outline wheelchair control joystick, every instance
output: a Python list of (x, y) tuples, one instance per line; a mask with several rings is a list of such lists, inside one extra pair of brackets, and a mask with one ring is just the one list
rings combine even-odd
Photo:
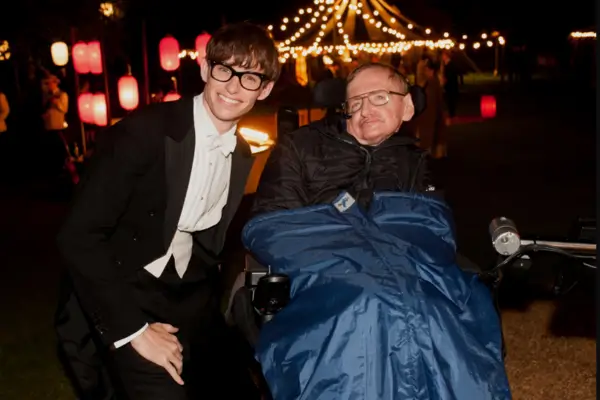
[(258, 312), (261, 325), (269, 321), (282, 309), (290, 302), (290, 278), (285, 274), (274, 274), (267, 274), (259, 279), (254, 292), (253, 304)]
[(517, 252), (521, 245), (520, 236), (514, 222), (506, 217), (497, 217), (492, 220), (489, 227), (489, 231), (494, 249), (501, 255), (505, 256), (509, 256)]

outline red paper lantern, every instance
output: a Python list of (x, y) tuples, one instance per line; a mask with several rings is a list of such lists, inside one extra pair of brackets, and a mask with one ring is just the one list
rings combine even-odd
[(86, 74), (90, 72), (89, 59), (88, 48), (88, 44), (81, 41), (75, 44), (72, 49), (72, 56), (74, 68), (77, 73), (82, 74)]
[(99, 41), (93, 41), (88, 43), (89, 64), (90, 72), (93, 74), (100, 74), (103, 72), (102, 59), (101, 45)]
[(480, 106), (481, 114), (482, 118), (494, 118), (496, 115), (496, 100), (494, 96), (489, 95), (485, 95), (481, 97)]
[(170, 92), (166, 94), (163, 99), (163, 102), (167, 102), (179, 100), (182, 97), (176, 92)]
[(180, 54), (179, 45), (176, 39), (170, 36), (167, 36), (161, 40), (159, 44), (160, 62), (162, 68), (166, 71), (173, 71), (178, 69), (180, 65), (179, 52)]
[(93, 102), (93, 95), (90, 93), (84, 93), (79, 96), (78, 101), (78, 105), (79, 117), (82, 122), (87, 123), (94, 123)]
[(203, 33), (199, 35), (198, 35), (195, 42), (195, 48), (198, 55), (197, 56), (197, 61), (200, 66), (202, 62), (205, 59), (206, 55), (206, 48), (209, 41), (210, 41), (211, 35), (207, 33)]
[(99, 126), (105, 126), (108, 124), (107, 115), (107, 106), (106, 101), (105, 94), (101, 93), (97, 93), (93, 95), (93, 123)]
[(129, 111), (133, 110), (138, 107), (139, 103), (139, 97), (138, 84), (136, 78), (130, 75), (127, 75), (120, 78), (118, 82), (118, 89), (119, 101), (122, 108)]

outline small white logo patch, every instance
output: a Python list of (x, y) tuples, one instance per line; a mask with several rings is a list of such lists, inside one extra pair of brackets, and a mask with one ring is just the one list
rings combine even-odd
[(335, 201), (334, 205), (337, 209), (340, 212), (344, 212), (350, 208), (355, 202), (355, 200), (349, 193), (345, 193), (339, 200)]

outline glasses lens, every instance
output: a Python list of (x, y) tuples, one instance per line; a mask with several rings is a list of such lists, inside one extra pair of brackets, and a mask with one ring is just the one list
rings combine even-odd
[(345, 105), (346, 112), (349, 114), (355, 113), (355, 112), (359, 111), (362, 106), (362, 98), (354, 98), (348, 100)]
[(211, 76), (215, 79), (222, 82), (226, 82), (230, 80), (233, 74), (233, 71), (228, 67), (224, 65), (218, 64), (214, 64), (211, 69)]
[(241, 84), (245, 89), (253, 91), (259, 89), (260, 85), (261, 85), (262, 81), (260, 77), (256, 75), (248, 73), (241, 75), (240, 82)]
[(377, 106), (381, 106), (386, 104), (389, 100), (389, 96), (387, 92), (383, 91), (376, 91), (378, 92), (374, 92), (369, 95), (369, 100), (373, 105)]

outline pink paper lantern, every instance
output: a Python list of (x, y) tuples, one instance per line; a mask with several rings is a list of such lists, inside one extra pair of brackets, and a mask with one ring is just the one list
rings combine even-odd
[(108, 122), (107, 111), (107, 107), (105, 95), (104, 93), (97, 93), (93, 95), (93, 124), (100, 126), (107, 126)]
[(72, 54), (73, 64), (75, 71), (79, 74), (86, 74), (90, 72), (89, 58), (88, 49), (88, 44), (84, 42), (80, 41), (73, 46), (72, 50)]
[(93, 74), (102, 74), (103, 70), (102, 59), (101, 45), (99, 41), (93, 41), (88, 43), (89, 64), (90, 72)]
[(118, 91), (119, 101), (122, 108), (129, 111), (133, 110), (138, 107), (139, 103), (139, 95), (138, 84), (136, 78), (130, 75), (127, 75), (120, 78), (118, 82)]
[(175, 92), (169, 92), (164, 96), (163, 101), (164, 102), (176, 101), (180, 99), (181, 97), (179, 93)]
[(179, 45), (176, 39), (171, 36), (167, 36), (160, 40), (159, 46), (160, 62), (162, 68), (166, 71), (174, 71), (178, 69), (180, 65), (179, 52), (180, 54)]
[(198, 55), (196, 60), (200, 66), (202, 62), (205, 59), (206, 55), (206, 48), (209, 41), (210, 41), (211, 35), (207, 33), (203, 33), (199, 35), (198, 35), (195, 42), (195, 48)]
[(94, 124), (93, 101), (93, 95), (90, 93), (84, 93), (79, 95), (78, 100), (78, 107), (79, 117), (82, 122), (90, 124)]

